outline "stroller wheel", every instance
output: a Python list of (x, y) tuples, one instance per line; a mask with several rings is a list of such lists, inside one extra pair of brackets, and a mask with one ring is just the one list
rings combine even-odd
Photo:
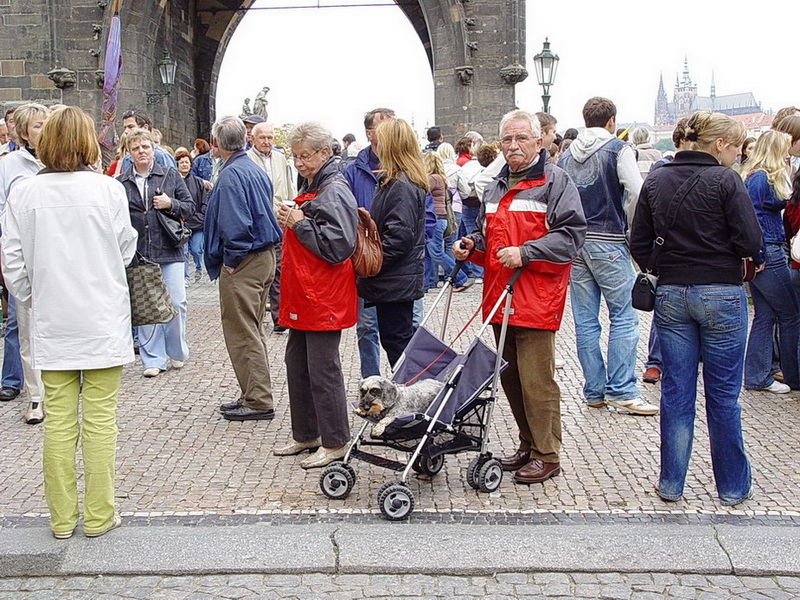
[(503, 475), (502, 465), (498, 459), (490, 458), (483, 463), (478, 470), (477, 477), (478, 488), (481, 492), (490, 493), (496, 491), (499, 487), (502, 481)]
[(412, 466), (413, 470), (418, 473), (430, 476), (434, 476), (440, 472), (444, 466), (445, 458), (443, 454), (433, 458), (427, 456), (421, 455), (416, 459)]
[(479, 455), (472, 459), (467, 468), (466, 477), (467, 482), (470, 487), (476, 490), (480, 490), (480, 485), (478, 479), (478, 472), (483, 465), (489, 458), (484, 455)]
[(321, 474), (319, 482), (321, 490), (328, 498), (335, 499), (343, 499), (347, 497), (354, 487), (355, 479), (353, 468), (341, 462), (337, 462), (328, 466)]
[(402, 483), (396, 483), (388, 486), (384, 486), (379, 494), (378, 500), (380, 510), (384, 517), (391, 521), (398, 521), (406, 519), (412, 513), (414, 506), (414, 498), (410, 489)]

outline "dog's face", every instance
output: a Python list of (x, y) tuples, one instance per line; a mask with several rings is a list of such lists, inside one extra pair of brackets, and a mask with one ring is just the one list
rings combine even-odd
[(369, 415), (380, 418), (384, 416), (395, 404), (397, 397), (396, 385), (389, 380), (381, 376), (370, 376), (362, 381), (360, 389), (360, 398), (357, 410), (361, 415)]

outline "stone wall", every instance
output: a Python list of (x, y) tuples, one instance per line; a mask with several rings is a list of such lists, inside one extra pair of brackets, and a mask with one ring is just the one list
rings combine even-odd
[[(217, 76), (225, 49), (244, 13), (254, 0), (123, 0), (121, 6), (123, 65), (119, 93), (118, 116), (131, 107), (146, 110), (164, 134), (164, 143), (174, 146), (189, 145), (197, 135), (207, 136), (213, 119)], [(514, 83), (523, 79), (525, 22), (524, 0), (421, 0), (401, 5), (427, 50), (434, 74), (437, 123), (448, 137), (455, 137), (473, 128), (488, 138), (494, 138), (501, 115), (514, 107)], [(28, 101), (79, 105), (99, 120), (102, 103), (102, 73), (104, 52), (113, 3), (109, 0), (0, 0), (0, 110)], [(165, 49), (177, 63), (176, 81), (168, 96), (147, 107), (147, 93), (166, 91), (156, 67)]]

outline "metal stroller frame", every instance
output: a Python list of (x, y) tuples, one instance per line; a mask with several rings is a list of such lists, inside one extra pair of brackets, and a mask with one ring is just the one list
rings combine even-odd
[[(466, 352), (460, 355), (423, 327), (446, 293), (447, 296), (440, 338), (445, 338), (456, 275), (464, 264), (459, 261), (446, 280), (443, 287), (408, 346), (413, 352), (416, 339), (428, 337), (445, 349), (429, 363), (429, 356), (415, 364), (405, 351), (394, 369), (393, 377), (405, 381), (415, 380), (423, 373), (429, 372), (445, 384), (424, 414), (398, 416), (386, 429), (382, 438), (365, 437), (366, 428), (377, 422), (376, 418), (368, 417), (352, 441), (343, 460), (332, 463), (322, 472), (319, 482), (321, 490), (330, 499), (345, 499), (355, 486), (356, 473), (349, 461), (357, 459), (401, 473), (399, 480), (390, 481), (383, 485), (378, 494), (378, 504), (383, 517), (393, 521), (407, 519), (414, 507), (414, 496), (407, 482), (412, 470), (430, 476), (438, 474), (444, 466), (445, 455), (468, 451), (479, 453), (469, 464), (466, 474), (467, 483), (474, 489), (487, 493), (499, 489), (503, 476), (502, 464), (488, 450), (488, 432), (497, 392), (500, 373), (506, 365), (502, 358), (511, 306), (514, 284), (522, 269), (516, 269)], [(470, 380), (469, 361), (493, 360), (494, 368), (490, 378), (477, 381), (478, 386), (460, 406), (450, 406), (460, 380)], [(496, 352), (480, 340), (502, 304), (504, 305), (501, 329)], [(360, 449), (371, 446), (390, 448), (412, 454), (406, 463), (379, 456)], [(449, 422), (442, 422), (443, 415), (449, 415)], [(482, 397), (489, 387), (491, 394)]]

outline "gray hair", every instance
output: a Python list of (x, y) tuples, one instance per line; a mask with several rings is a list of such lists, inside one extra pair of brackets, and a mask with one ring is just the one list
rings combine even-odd
[(228, 115), (219, 118), (212, 126), (212, 135), (217, 141), (219, 148), (226, 152), (234, 152), (242, 150), (245, 146), (246, 130), (245, 126), (242, 120), (235, 116)]
[(650, 135), (649, 130), (645, 127), (642, 126), (635, 128), (631, 134), (631, 139), (634, 144), (647, 144), (650, 140)]
[(484, 140), (483, 136), (479, 133), (475, 131), (467, 131), (462, 137), (469, 139), (472, 143), (470, 148), (470, 152), (473, 156), (477, 156), (477, 151), (480, 146), (484, 144)]
[(289, 146), (291, 147), (298, 143), (305, 143), (315, 151), (319, 151), (325, 148), (332, 150), (333, 137), (330, 131), (318, 122), (305, 122), (297, 125), (290, 131), (287, 141)]
[(517, 120), (523, 120), (528, 121), (532, 132), (535, 138), (541, 137), (541, 127), (538, 117), (534, 114), (520, 109), (516, 109), (509, 112), (504, 115), (501, 120), (499, 130), (501, 135), (505, 127), (509, 122)]

